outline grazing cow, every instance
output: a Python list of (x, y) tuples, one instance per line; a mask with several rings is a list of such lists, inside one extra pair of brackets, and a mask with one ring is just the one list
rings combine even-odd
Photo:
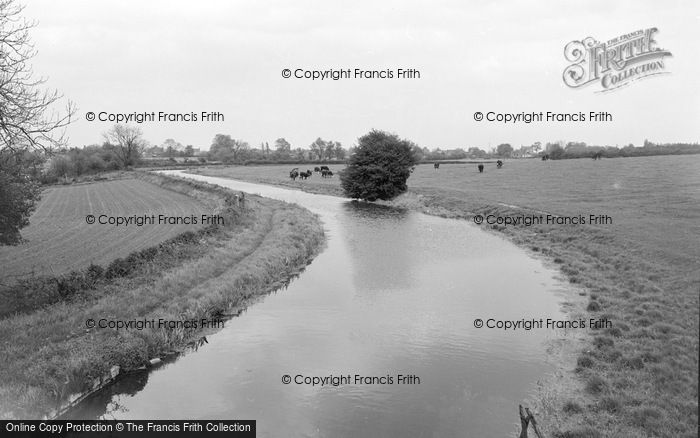
[(318, 166), (314, 168), (314, 172), (318, 172), (317, 173), (321, 171), (320, 166), (319, 168)]
[(293, 168), (289, 175), (294, 182), (299, 175), (298, 168)]
[(544, 154), (542, 157), (542, 161), (546, 161), (550, 159), (550, 156), (548, 154)]
[(501, 160), (497, 160), (497, 168), (499, 168), (500, 169), (503, 165), (503, 161)]
[(479, 172), (482, 173), (483, 173), (484, 167), (484, 165), (483, 164), (479, 164), (478, 167)]
[(333, 176), (333, 172), (329, 170), (325, 169), (323, 171), (322, 169), (321, 176), (324, 178), (330, 178)]
[(603, 153), (600, 151), (597, 152), (592, 156), (593, 160), (597, 160), (602, 159)]
[(434, 163), (434, 168), (435, 170), (439, 169), (440, 165), (440, 163)]
[(331, 170), (327, 167), (329, 166), (321, 166), (320, 169), (321, 172), (325, 170), (327, 171)]

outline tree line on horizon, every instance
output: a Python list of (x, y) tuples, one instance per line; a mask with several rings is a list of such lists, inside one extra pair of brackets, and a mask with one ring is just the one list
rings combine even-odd
[(326, 141), (319, 137), (305, 149), (298, 147), (292, 150), (292, 145), (284, 138), (278, 138), (271, 149), (268, 142), (261, 143), (260, 148), (253, 148), (245, 141), (233, 138), (229, 135), (217, 134), (214, 138), (209, 150), (206, 155), (209, 160), (222, 162), (226, 164), (241, 163), (252, 161), (267, 161), (271, 162), (282, 161), (318, 161), (343, 160), (352, 152), (345, 149), (340, 142), (330, 140)]
[[(345, 161), (355, 152), (356, 146), (345, 149), (340, 142), (318, 138), (306, 148), (294, 147), (283, 137), (276, 139), (272, 146), (267, 142), (262, 142), (258, 148), (252, 147), (249, 143), (226, 134), (216, 134), (207, 152), (189, 145), (185, 146), (172, 139), (167, 139), (160, 145), (143, 147), (138, 157), (152, 158), (198, 157), (201, 162), (208, 161), (221, 162), (225, 164), (237, 164), (316, 161)], [(515, 149), (508, 143), (502, 143), (488, 151), (478, 147), (447, 149), (435, 148), (431, 149), (413, 144), (412, 151), (417, 162), (445, 160), (504, 158), (538, 158), (545, 155), (552, 159), (587, 158), (600, 153), (607, 158), (661, 155), (688, 154), (700, 153), (700, 143), (655, 143), (645, 140), (643, 147), (636, 147), (631, 143), (623, 147), (590, 145), (579, 141), (566, 142), (562, 141), (542, 143), (538, 142)], [(105, 147), (119, 147), (105, 142)]]
[(508, 143), (502, 143), (489, 151), (476, 147), (471, 147), (466, 150), (461, 148), (444, 150), (437, 148), (432, 151), (425, 147), (421, 148), (414, 146), (414, 153), (419, 161), (455, 160), (462, 159), (519, 158), (539, 158), (546, 155), (551, 159), (564, 159), (589, 158), (599, 153), (608, 158), (665, 155), (700, 154), (700, 143), (655, 143), (645, 140), (643, 146), (637, 147), (631, 143), (623, 147), (615, 146), (608, 146), (588, 145), (584, 142), (566, 142), (562, 141), (548, 142), (543, 146), (541, 142), (536, 142), (531, 145), (523, 146), (516, 150)]
[[(355, 153), (359, 147), (367, 157), (373, 157), (372, 148), (389, 143), (394, 145), (393, 151), (410, 151), (411, 157), (403, 160), (403, 164), (434, 160), (474, 158), (525, 158), (548, 154), (552, 159), (580, 158), (601, 151), (605, 157), (700, 153), (700, 146), (696, 143), (655, 144), (646, 141), (641, 149), (630, 145), (621, 148), (608, 146), (589, 146), (584, 143), (549, 143), (543, 148), (539, 142), (516, 150), (508, 143), (502, 143), (488, 152), (476, 147), (446, 150), (422, 148), (407, 140), (400, 139), (394, 135), (376, 131), (359, 138), (357, 146), (345, 149), (340, 142), (318, 138), (305, 149), (295, 148), (284, 138), (277, 138), (272, 147), (266, 142), (254, 149), (246, 142), (225, 134), (216, 134), (208, 152), (197, 151), (192, 144), (184, 147), (173, 139), (168, 139), (158, 147), (147, 145), (140, 128), (127, 125), (115, 125), (105, 134), (104, 143), (80, 148), (70, 147), (64, 135), (65, 129), (74, 119), (76, 108), (70, 100), (66, 101), (64, 111), (58, 111), (58, 106), (65, 100), (59, 92), (45, 89), (46, 80), (35, 75), (30, 62), (36, 53), (28, 32), (37, 25), (22, 18), (23, 7), (12, 0), (0, 2), (0, 206), (0, 245), (21, 242), (20, 229), (25, 226), (40, 197), (42, 183), (46, 184), (87, 174), (97, 174), (105, 171), (125, 169), (147, 162), (146, 158), (164, 158), (171, 163), (177, 157), (203, 162), (214, 161), (239, 164), (296, 161), (347, 161), (350, 167), (361, 158)], [(360, 165), (360, 174), (382, 181), (387, 177), (376, 169), (369, 173)], [(355, 187), (364, 199), (386, 196)], [(404, 165), (387, 179), (402, 181), (405, 173)], [(386, 162), (386, 154), (380, 157)]]
[[(208, 151), (204, 151), (191, 145), (184, 146), (170, 137), (160, 145), (149, 145), (139, 128), (122, 125), (116, 125), (105, 134), (103, 143), (82, 147), (65, 147), (48, 151), (39, 149), (23, 151), (23, 160), (31, 177), (44, 184), (56, 183), (62, 179), (71, 178), (140, 166), (181, 163), (190, 164), (202, 164), (216, 162), (226, 164), (251, 164), (303, 162), (345, 161), (354, 154), (356, 147), (344, 148), (340, 142), (318, 138), (306, 148), (294, 147), (284, 138), (278, 138), (271, 147), (266, 141), (257, 148), (251, 147), (249, 143), (225, 134), (216, 134)], [(445, 160), (538, 158), (545, 155), (554, 160), (563, 159), (590, 158), (599, 153), (607, 158), (700, 153), (700, 143), (676, 143), (658, 144), (645, 140), (643, 147), (636, 147), (632, 144), (623, 147), (587, 145), (583, 142), (548, 142), (544, 146), (539, 142), (515, 149), (508, 143), (500, 144), (489, 151), (476, 147), (449, 149), (429, 149), (412, 143), (412, 150), (416, 163)], [(178, 162), (175, 158), (185, 158)]]

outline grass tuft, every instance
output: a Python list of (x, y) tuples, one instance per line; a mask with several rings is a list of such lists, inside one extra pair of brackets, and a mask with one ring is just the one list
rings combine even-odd
[(592, 312), (596, 312), (601, 310), (601, 307), (599, 302), (594, 300), (591, 300), (588, 305), (587, 308), (587, 310)]
[(603, 397), (600, 402), (599, 408), (609, 413), (613, 414), (617, 413), (622, 410), (623, 406), (622, 402), (618, 398), (614, 397)]
[[(430, 166), (418, 166), (408, 181), (409, 192), (395, 201), (405, 207), (440, 216), (471, 220), (475, 214), (509, 216), (547, 212), (560, 215), (576, 215), (589, 210), (592, 206), (615, 217), (614, 225), (569, 227), (538, 225), (527, 227), (482, 227), (498, 232), (524, 248), (539, 247), (539, 253), (553, 261), (565, 277), (572, 279), (596, 302), (587, 312), (594, 314), (602, 309), (614, 316), (615, 330), (589, 333), (580, 351), (594, 350), (596, 357), (577, 362), (576, 373), (569, 376), (585, 388), (589, 376), (595, 375), (623, 391), (618, 397), (626, 403), (654, 405), (663, 415), (664, 421), (657, 425), (636, 422), (630, 409), (623, 409), (612, 414), (604, 409), (586, 412), (586, 424), (569, 424), (570, 416), (560, 416), (561, 408), (577, 389), (576, 385), (543, 398), (542, 426), (565, 436), (696, 436), (698, 421), (698, 342), (700, 297), (698, 293), (700, 249), (696, 239), (688, 239), (690, 230), (698, 231), (700, 179), (696, 170), (697, 158), (655, 158), (609, 160), (601, 164), (571, 160), (555, 162), (549, 167), (531, 160), (511, 160), (504, 173), (494, 172), (482, 174), (466, 172), (464, 165), (445, 165), (437, 172)], [(277, 166), (259, 166), (254, 168), (226, 167), (199, 170), (205, 174), (293, 187), (312, 192), (343, 196), (337, 181), (311, 181), (288, 183), (287, 169)], [(607, 393), (582, 392), (586, 406), (596, 406)], [(674, 180), (684, 184), (667, 183), (665, 160), (675, 167)], [(651, 365), (666, 363), (675, 371), (671, 373), (651, 370)], [(659, 214), (661, 207), (682, 213), (671, 216)], [(590, 193), (602, 194), (593, 205), (590, 200)], [(624, 187), (613, 190), (620, 178), (627, 182)]]
[(591, 356), (585, 355), (584, 356), (580, 356), (577, 360), (577, 367), (580, 369), (587, 368), (591, 368), (595, 365), (595, 361)]
[(577, 414), (583, 412), (583, 407), (582, 409), (581, 405), (576, 402), (572, 401), (567, 401), (562, 408), (564, 413), (571, 414)]
[(593, 376), (589, 377), (586, 383), (585, 389), (589, 393), (595, 395), (599, 394), (605, 391), (608, 387), (607, 381), (603, 378), (594, 374)]
[(199, 338), (202, 332), (192, 329), (150, 329), (138, 330), (86, 329), (87, 319), (133, 320), (146, 319), (180, 320), (208, 318), (242, 308), (254, 297), (274, 290), (300, 272), (319, 250), (324, 240), (322, 226), (315, 215), (296, 206), (251, 195), (246, 196), (246, 206), (238, 206), (233, 201), (233, 193), (223, 188), (155, 175), (146, 175), (146, 179), (165, 188), (199, 198), (218, 200), (219, 212), (225, 219), (226, 226), (184, 233), (154, 247), (135, 252), (112, 262), (105, 268), (93, 265), (82, 271), (40, 280), (36, 297), (27, 289), (25, 295), (34, 299), (19, 312), (6, 312), (0, 319), (0, 328), (7, 351), (0, 355), (0, 418), (39, 418), (64, 401), (69, 394), (89, 390), (94, 379), (104, 375), (115, 364), (126, 370), (141, 367), (151, 358), (178, 349)]
[(555, 438), (600, 438), (602, 437), (601, 433), (589, 426), (578, 428), (562, 432), (556, 432), (554, 435)]

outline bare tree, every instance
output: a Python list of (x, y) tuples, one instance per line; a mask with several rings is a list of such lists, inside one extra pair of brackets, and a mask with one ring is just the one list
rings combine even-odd
[(142, 137), (142, 132), (140, 128), (131, 126), (116, 124), (104, 135), (105, 139), (111, 144), (115, 146), (115, 151), (119, 160), (121, 161), (124, 167), (130, 166), (136, 163), (141, 155), (146, 144)]
[(339, 142), (335, 142), (335, 149), (334, 151), (336, 159), (341, 160), (345, 159), (346, 154), (346, 150), (343, 148), (341, 143)]
[(64, 129), (70, 122), (76, 110), (69, 100), (64, 114), (51, 111), (63, 97), (58, 92), (42, 89), (45, 79), (35, 77), (30, 62), (36, 54), (28, 33), (36, 24), (20, 17), (23, 7), (15, 4), (14, 0), (0, 0), (0, 225), (0, 245), (21, 243), (20, 229), (29, 224), (29, 218), (40, 196), (40, 188), (30, 167), (33, 160), (27, 160), (36, 151), (50, 152), (53, 147), (65, 146)]
[(30, 148), (38, 148), (48, 151), (55, 147), (65, 145), (64, 128), (70, 123), (75, 111), (74, 105), (68, 100), (65, 113), (50, 111), (64, 97), (57, 92), (42, 89), (42, 85), (47, 81), (43, 78), (36, 78), (29, 62), (37, 54), (29, 36), (29, 31), (37, 24), (20, 17), (23, 7), (15, 4), (14, 0), (0, 0), (0, 149), (9, 149), (15, 153)]

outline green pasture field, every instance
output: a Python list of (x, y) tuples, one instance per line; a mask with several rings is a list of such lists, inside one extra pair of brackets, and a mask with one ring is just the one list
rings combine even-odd
[[(558, 353), (551, 357), (560, 369), (542, 388), (536, 399), (538, 421), (547, 436), (563, 437), (634, 436), (696, 437), (698, 429), (698, 348), (700, 280), (700, 156), (666, 156), (594, 160), (588, 159), (554, 161), (526, 160), (507, 160), (501, 170), (489, 162), (480, 174), (475, 163), (443, 164), (436, 171), (432, 164), (418, 165), (408, 180), (409, 191), (389, 204), (417, 209), (426, 213), (474, 221), (475, 217), (553, 216), (585, 219), (587, 224), (478, 225), (498, 232), (557, 267), (564, 278), (588, 297), (587, 308), (579, 310), (590, 317), (610, 319), (613, 327), (590, 332), (568, 357)], [(324, 180), (318, 173), (305, 181), (289, 179), (290, 166), (240, 166), (196, 169), (195, 173), (291, 187), (311, 192), (343, 196), (338, 175), (343, 166), (329, 166), (336, 176)], [(591, 216), (603, 219), (591, 225)]]
[[(430, 164), (418, 165), (408, 181), (409, 191), (429, 197), (442, 197), (453, 200), (466, 199), (473, 204), (511, 205), (558, 215), (607, 215), (612, 217), (612, 225), (603, 227), (664, 257), (688, 261), (694, 259), (700, 267), (700, 219), (700, 156), (663, 156), (653, 157), (593, 160), (587, 159), (552, 161), (543, 162), (535, 159), (507, 160), (503, 168), (497, 169), (495, 163), (486, 163), (484, 173), (479, 173), (475, 163), (455, 164), (442, 164), (438, 171)], [(195, 173), (298, 188), (306, 191), (343, 196), (338, 174), (345, 166), (330, 165), (334, 178), (322, 178), (317, 172), (309, 179), (292, 181), (289, 177), (290, 165), (214, 167), (199, 169)], [(315, 165), (301, 166), (298, 170), (313, 169)]]

